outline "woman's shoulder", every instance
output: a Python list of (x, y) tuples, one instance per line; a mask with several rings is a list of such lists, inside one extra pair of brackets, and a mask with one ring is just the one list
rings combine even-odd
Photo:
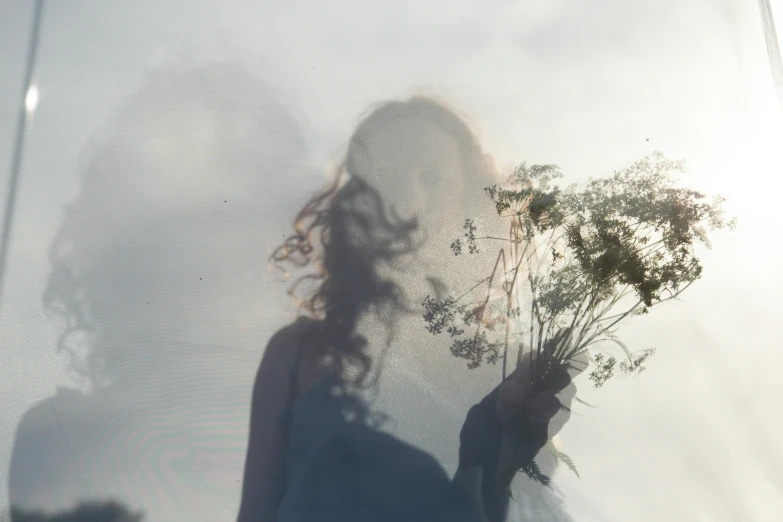
[(323, 322), (306, 316), (299, 316), (294, 321), (278, 330), (273, 334), (268, 342), (265, 353), (265, 358), (268, 356), (277, 358), (281, 357), (287, 359), (293, 357), (307, 345), (312, 343), (313, 336), (316, 335), (323, 330)]
[(47, 431), (51, 426), (59, 424), (58, 417), (63, 416), (71, 419), (87, 406), (88, 396), (80, 391), (70, 388), (58, 387), (55, 395), (43, 399), (31, 405), (24, 413), (18, 425), (17, 432), (28, 435)]
[(300, 315), (290, 323), (282, 327), (272, 336), (272, 341), (279, 337), (288, 338), (292, 336), (301, 336), (310, 332), (319, 330), (323, 328), (323, 321), (304, 315)]
[(281, 328), (270, 338), (263, 356), (257, 379), (270, 379), (279, 386), (292, 387), (292, 398), (310, 387), (324, 378), (327, 373), (321, 363), (323, 352), (319, 347), (322, 341), (324, 326), (324, 322), (308, 317), (300, 317), (291, 323)]
[(12, 501), (19, 503), (31, 497), (30, 488), (44, 487), (44, 477), (54, 480), (74, 473), (72, 459), (65, 438), (74, 423), (81, 424), (85, 416), (84, 412), (88, 409), (85, 395), (75, 390), (59, 388), (56, 395), (44, 399), (34, 404), (24, 413), (17, 426), (11, 458), (9, 474), (9, 488)]

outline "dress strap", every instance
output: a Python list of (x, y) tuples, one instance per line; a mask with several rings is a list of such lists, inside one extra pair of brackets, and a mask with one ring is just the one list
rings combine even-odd
[(298, 384), (298, 376), (301, 358), (304, 345), (304, 338), (311, 326), (306, 318), (299, 318), (296, 323), (306, 323), (301, 325), (296, 338), (296, 345), (293, 347), (295, 352), (290, 364), (289, 371), (289, 386), (287, 403), (285, 408), (278, 420), (282, 426), (287, 427), (291, 424), (293, 405), (300, 392)]
[(288, 399), (289, 405), (293, 403), (298, 396), (300, 391), (298, 383), (299, 370), (306, 331), (301, 333), (297, 338), (297, 345), (295, 348), (295, 353), (292, 359), (289, 371), (289, 390)]

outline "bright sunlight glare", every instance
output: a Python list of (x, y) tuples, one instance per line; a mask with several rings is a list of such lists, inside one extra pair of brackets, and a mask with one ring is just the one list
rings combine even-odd
[(39, 97), (39, 93), (38, 89), (36, 85), (31, 85), (27, 92), (25, 99), (25, 106), (28, 112), (33, 112), (36, 108), (38, 103)]
[(783, 139), (783, 120), (771, 81), (765, 77), (753, 92), (754, 102), (744, 110), (725, 113), (720, 126), (718, 141), (711, 158), (695, 186), (711, 195), (720, 194), (727, 198), (726, 207), (728, 214), (737, 216), (740, 229), (758, 239), (765, 237), (774, 232), (779, 223), (777, 194), (783, 187), (783, 148), (779, 147)]

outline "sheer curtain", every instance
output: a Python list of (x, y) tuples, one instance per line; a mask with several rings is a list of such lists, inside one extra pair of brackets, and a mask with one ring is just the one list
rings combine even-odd
[[(377, 102), (425, 94), (443, 101), (468, 125), (500, 177), (518, 162), (560, 165), (568, 183), (608, 175), (657, 150), (690, 165), (684, 184), (711, 194), (723, 194), (738, 230), (714, 235), (712, 249), (701, 252), (704, 276), (677, 300), (623, 325), (618, 334), (633, 349), (658, 347), (644, 374), (594, 390), (586, 376), (576, 382), (580, 397), (597, 408), (576, 407), (556, 442), (576, 463), (581, 479), (562, 466), (554, 474), (553, 500), (574, 520), (775, 521), (783, 517), (783, 424), (774, 413), (780, 393), (777, 306), (781, 292), (778, 196), (783, 169), (779, 38), (783, 5), (776, 0), (570, 2), (563, 0), (272, 2), (182, 0), (85, 2), (45, 2), (31, 82), (39, 98), (28, 110), (0, 306), (0, 514), (13, 508), (61, 513), (84, 501), (113, 499), (148, 521), (235, 519), (239, 501), (253, 379), (269, 336), (296, 316), (284, 279), (266, 263), (271, 250), (283, 241), (299, 208), (334, 174), (358, 123)], [(392, 350), (378, 400), (391, 418), (388, 431), (434, 455), (449, 473), (456, 468), (458, 433), (466, 408), (483, 397), (500, 379), (498, 366), (470, 372), (440, 344), (421, 354), (429, 335), (422, 324), (400, 334), (406, 342)], [(7, 203), (34, 3), (8, 0), (0, 21), (0, 188)], [(511, 511), (513, 520), (543, 520), (521, 496)]]

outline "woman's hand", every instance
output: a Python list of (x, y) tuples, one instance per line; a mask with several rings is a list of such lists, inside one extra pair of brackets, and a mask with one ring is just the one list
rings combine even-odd
[[(493, 522), (505, 520), (508, 507), (508, 495), (500, 493), (497, 487), (500, 470), (505, 471), (511, 463), (511, 456), (506, 454), (514, 448), (504, 447), (504, 442), (515, 439), (514, 434), (523, 433), (526, 437), (518, 463), (534, 458), (550, 437), (559, 431), (568, 419), (571, 403), (577, 390), (571, 380), (588, 367), (586, 357), (581, 356), (568, 367), (553, 373), (544, 386), (533, 387), (530, 357), (525, 357), (518, 360), (516, 369), (497, 387), (469, 410), (460, 433), (459, 466), (455, 481), (461, 477), (463, 482), (475, 481), (476, 473), (480, 477), (474, 486), (481, 490), (481, 500), (487, 520)], [(564, 405), (566, 409), (561, 415), (556, 414)], [(557, 335), (561, 336), (568, 331), (561, 330)]]
[[(498, 455), (498, 477), (503, 482), (508, 480), (509, 473), (514, 473), (534, 459), (537, 454), (550, 438), (560, 431), (570, 417), (571, 405), (576, 392), (572, 379), (585, 370), (589, 364), (585, 352), (561, 366), (552, 369), (542, 378), (534, 374), (536, 363), (535, 354), (526, 354), (518, 360), (516, 370), (500, 385), (496, 407), (496, 412), (503, 429), (501, 449)], [(561, 329), (555, 337), (548, 343), (544, 350), (554, 350), (561, 342), (568, 342), (569, 329)]]
[[(576, 392), (572, 379), (585, 370), (588, 364), (584, 353), (567, 365), (552, 371), (543, 382), (534, 382), (532, 372), (535, 361), (535, 355), (532, 361), (528, 353), (518, 359), (516, 368), (502, 383), (469, 410), (460, 435), (460, 465), (494, 465), (498, 458), (504, 432), (517, 431), (525, 427), (527, 433), (526, 448), (531, 458), (545, 445), (548, 438), (560, 430), (570, 416), (570, 407)], [(561, 329), (548, 347), (552, 346), (569, 333), (567, 329)], [(555, 417), (562, 408), (563, 414)], [(557, 420), (556, 425), (551, 425), (553, 419)]]
[[(588, 364), (584, 353), (563, 366), (551, 370), (543, 381), (534, 379), (533, 370), (536, 364), (536, 353), (523, 354), (521, 352), (515, 369), (500, 386), (496, 406), (497, 416), (504, 428), (518, 428), (527, 423), (535, 425), (548, 424), (559, 410), (564, 408), (568, 413), (576, 390), (572, 383), (572, 379), (584, 371)], [(562, 328), (545, 349), (551, 349), (568, 334), (568, 329)]]

